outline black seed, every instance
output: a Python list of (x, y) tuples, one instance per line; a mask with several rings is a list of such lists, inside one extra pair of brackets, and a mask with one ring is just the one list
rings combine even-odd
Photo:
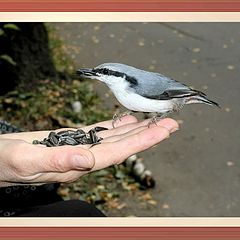
[(97, 137), (96, 133), (100, 131), (108, 130), (107, 128), (101, 127), (96, 127), (92, 129), (87, 133), (82, 130), (83, 129), (78, 129), (75, 131), (71, 130), (67, 130), (61, 131), (57, 133), (53, 132), (50, 132), (47, 138), (45, 138), (41, 141), (35, 140), (34, 139), (33, 144), (42, 144), (47, 146), (48, 147), (60, 146), (67, 145), (76, 145), (83, 144), (81, 145), (88, 144), (93, 144), (98, 143), (103, 139)]
[(77, 131), (75, 131), (79, 134), (85, 134), (85, 132), (81, 129), (77, 129)]
[(40, 144), (40, 141), (36, 140), (33, 140), (32, 144)]
[(96, 132), (105, 131), (103, 130), (108, 130), (108, 128), (102, 127), (96, 127), (92, 130), (95, 130)]
[(83, 139), (82, 140), (83, 143), (81, 144), (92, 144), (93, 143), (92, 140), (93, 139), (87, 138)]
[(94, 130), (90, 130), (89, 132), (89, 136), (92, 142), (92, 143), (96, 143), (98, 138), (97, 139), (96, 132)]
[(59, 143), (57, 136), (56, 138), (56, 133), (54, 132), (50, 132), (49, 137), (49, 139), (54, 145), (58, 145), (58, 141)]
[(82, 138), (87, 135), (86, 134), (86, 133), (82, 134), (76, 134), (74, 137), (75, 139)]
[(64, 137), (66, 138), (62, 141), (66, 144), (69, 145), (76, 145), (79, 143), (77, 141), (70, 137)]
[(46, 141), (45, 143), (47, 147), (53, 147), (55, 145), (51, 143), (52, 142)]

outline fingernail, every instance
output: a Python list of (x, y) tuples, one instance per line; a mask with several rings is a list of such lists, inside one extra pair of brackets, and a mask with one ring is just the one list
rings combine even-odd
[(81, 170), (87, 171), (91, 169), (90, 165), (89, 167), (90, 162), (89, 164), (89, 159), (88, 159), (85, 157), (81, 155), (73, 155), (72, 158), (72, 163), (75, 168)]
[(172, 133), (180, 129), (177, 127), (174, 128), (173, 127), (170, 131), (170, 133)]

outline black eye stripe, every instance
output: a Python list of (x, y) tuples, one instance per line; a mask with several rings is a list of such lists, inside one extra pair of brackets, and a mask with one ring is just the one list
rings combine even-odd
[(103, 68), (99, 69), (93, 69), (92, 71), (97, 73), (101, 73), (107, 75), (112, 75), (118, 77), (123, 77), (124, 75), (124, 74), (117, 71), (110, 70), (106, 68)]
[(106, 68), (102, 68), (100, 69), (93, 69), (92, 71), (97, 73), (101, 73), (106, 75), (110, 75), (118, 77), (125, 77), (125, 78), (130, 84), (130, 86), (134, 86), (138, 85), (138, 83), (136, 79), (136, 78), (129, 76), (123, 73), (121, 73), (117, 71), (110, 70)]

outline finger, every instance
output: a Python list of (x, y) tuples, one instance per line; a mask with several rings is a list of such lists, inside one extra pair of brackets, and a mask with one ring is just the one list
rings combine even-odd
[[(32, 143), (34, 139), (35, 140), (42, 140), (48, 136), (50, 132), (50, 131), (54, 131), (58, 132), (64, 130), (76, 130), (73, 128), (61, 128), (63, 129), (54, 130), (38, 131), (26, 132), (14, 133), (4, 134), (0, 136), (0, 138), (5, 139), (15, 139), (24, 140), (25, 142)], [(106, 120), (108, 121), (104, 121), (81, 128), (86, 132), (95, 127), (98, 126), (104, 127), (110, 129), (112, 128), (112, 120)], [(121, 121), (118, 121), (115, 125), (116, 128), (124, 125), (132, 123), (137, 122), (137, 119), (133, 116), (130, 115), (122, 117)]]
[(136, 128), (135, 128), (131, 130), (121, 134), (122, 133), (114, 135), (113, 135), (106, 138), (102, 138), (104, 139), (100, 142), (102, 143), (106, 143), (118, 141), (131, 135), (136, 134), (141, 131), (145, 129), (147, 129), (147, 127), (145, 126), (141, 126)]
[[(161, 126), (169, 130), (170, 132), (171, 133), (179, 129), (179, 125), (174, 119), (168, 118), (164, 118), (166, 119), (163, 119), (159, 121), (155, 124), (157, 124), (157, 126)], [(153, 126), (155, 125), (153, 122)], [(152, 127), (152, 125), (149, 126)]]
[(103, 139), (108, 138), (112, 136), (121, 135), (126, 133), (143, 126), (146, 127), (149, 121), (149, 120), (143, 120), (145, 121), (131, 123), (120, 126), (116, 128), (109, 129), (108, 131), (103, 131), (98, 133), (97, 135)]
[[(170, 133), (167, 128), (159, 126), (154, 126), (156, 127), (147, 128), (143, 130), (136, 134), (127, 137), (115, 142), (109, 143), (105, 143), (97, 145), (90, 149), (95, 156), (95, 167), (91, 170), (96, 170), (116, 164), (119, 164), (130, 156), (137, 153), (145, 150), (155, 145), (165, 139), (168, 138)], [(110, 154), (106, 155), (106, 148)]]
[[(123, 117), (122, 116), (121, 121), (117, 121), (114, 125), (116, 129), (117, 128), (123, 126), (127, 124), (136, 123), (138, 121), (135, 116), (129, 115), (127, 115)], [(90, 125), (83, 128), (81, 128), (85, 131), (89, 131), (89, 130), (98, 126), (103, 127), (110, 129), (114, 129), (113, 128), (112, 124), (113, 120), (107, 120), (109, 121), (105, 121)]]
[(71, 170), (87, 170), (91, 169), (94, 165), (95, 164), (95, 160), (93, 154), (89, 151), (88, 150), (81, 147), (71, 146), (59, 146), (61, 147), (47, 148), (44, 158), (46, 159), (47, 168), (46, 166), (46, 171), (54, 171), (65, 172)]
[[(126, 137), (137, 133), (147, 128), (148, 128), (148, 124), (150, 120), (149, 119), (135, 124), (129, 124), (124, 126), (117, 129), (112, 129), (106, 132), (104, 137), (104, 131), (101, 136), (103, 138), (102, 142), (112, 142), (117, 141)], [(178, 130), (178, 124), (175, 120), (168, 118), (166, 119), (164, 119), (156, 123), (157, 126), (160, 126), (165, 128), (168, 129), (169, 132), (172, 133), (177, 130)], [(149, 126), (152, 127), (156, 125), (154, 124), (152, 125)]]

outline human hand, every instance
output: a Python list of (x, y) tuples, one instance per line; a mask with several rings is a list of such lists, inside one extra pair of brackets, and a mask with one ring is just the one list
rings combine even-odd
[[(112, 120), (102, 122), (89, 126), (83, 127), (83, 131), (88, 131), (96, 126), (106, 127), (108, 130), (97, 133), (98, 137), (102, 137), (103, 139), (100, 144), (94, 146), (88, 145), (67, 146), (53, 147), (46, 147), (42, 145), (33, 145), (32, 141), (36, 139), (41, 140), (47, 136), (50, 131), (44, 131), (15, 133), (0, 135), (0, 166), (1, 170), (0, 177), (0, 187), (21, 184), (39, 184), (57, 182), (70, 182), (74, 181), (83, 175), (87, 173), (105, 168), (112, 165), (119, 164), (132, 155), (147, 149), (157, 144), (168, 137), (173, 132), (177, 130), (178, 126), (177, 122), (169, 118), (159, 121), (156, 127), (153, 123), (149, 128), (148, 125), (149, 119), (138, 123), (136, 118), (132, 116), (125, 116), (115, 124), (115, 128), (112, 128)], [(63, 130), (64, 129), (60, 129), (55, 132)]]

